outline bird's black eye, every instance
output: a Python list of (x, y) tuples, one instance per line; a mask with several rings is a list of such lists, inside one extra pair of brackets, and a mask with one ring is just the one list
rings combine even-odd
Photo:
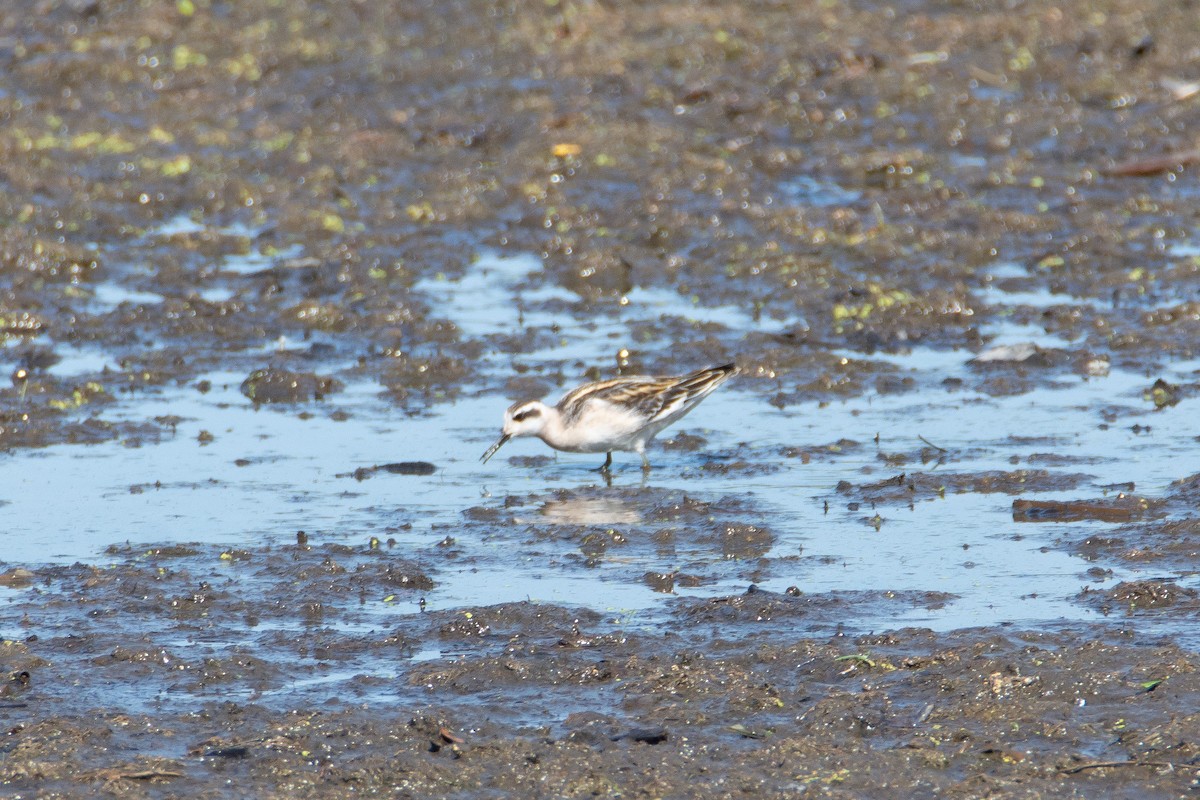
[(532, 417), (536, 417), (540, 415), (540, 412), (535, 408), (531, 408), (519, 412), (513, 415), (513, 421), (520, 422)]

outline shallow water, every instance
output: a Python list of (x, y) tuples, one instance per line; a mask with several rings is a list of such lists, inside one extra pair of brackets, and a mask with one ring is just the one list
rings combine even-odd
[[(214, 543), (230, 547), (291, 542), (302, 528), (312, 540), (361, 544), (373, 536), (391, 540), (398, 553), (428, 551), (450, 535), (462, 555), (436, 572), (432, 591), (373, 606), (379, 616), (435, 609), (523, 600), (588, 606), (650, 624), (665, 595), (631, 576), (679, 571), (706, 575), (699, 585), (674, 590), (680, 595), (715, 596), (739, 592), (752, 582), (777, 593), (793, 585), (805, 593), (887, 591), (948, 592), (952, 600), (854, 620), (864, 630), (916, 623), (938, 629), (1096, 617), (1072, 598), (1097, 579), (1085, 573), (1092, 565), (1051, 544), (1061, 534), (1080, 539), (1107, 526), (1101, 522), (1037, 525), (1013, 521), (1010, 494), (965, 493), (901, 504), (854, 506), (835, 490), (839, 482), (872, 483), (906, 471), (967, 473), (1037, 467), (1029, 457), (1052, 452), (1064, 465), (1049, 471), (1091, 476), (1074, 488), (1035, 495), (1047, 500), (1101, 497), (1107, 485), (1134, 482), (1138, 493), (1159, 496), (1174, 479), (1200, 471), (1200, 457), (1191, 446), (1193, 413), (1186, 402), (1154, 413), (1142, 395), (1154, 378), (1117, 369), (1102, 377), (1070, 375), (1034, 390), (1002, 397), (943, 387), (942, 380), (971, 377), (970, 352), (917, 348), (907, 353), (871, 356), (916, 379), (911, 391), (776, 408), (736, 381), (719, 391), (676, 427), (706, 438), (696, 452), (652, 450), (653, 472), (644, 478), (635, 457), (619, 453), (611, 487), (602, 486), (594, 457), (563, 454), (525, 468), (520, 459), (550, 453), (538, 440), (516, 440), (486, 466), (477, 460), (497, 430), (506, 397), (470, 394), (425, 416), (401, 416), (371, 382), (344, 376), (348, 388), (323, 402), (297, 407), (255, 407), (237, 390), (243, 375), (225, 372), (203, 376), (213, 387), (203, 394), (192, 384), (124, 397), (103, 412), (104, 419), (138, 421), (168, 414), (183, 418), (164, 442), (55, 447), (12, 453), (0, 462), (9, 522), (6, 563), (95, 561), (109, 544)], [(485, 253), (458, 278), (429, 279), (416, 287), (467, 335), (483, 339), (518, 328), (553, 330), (556, 345), (519, 356), (529, 366), (542, 361), (603, 364), (637, 320), (667, 315), (751, 331), (755, 322), (735, 307), (706, 307), (668, 290), (635, 290), (606, 313), (586, 317), (566, 310), (567, 293), (530, 286), (541, 262), (529, 256)], [(518, 532), (523, 524), (646, 531), (647, 489), (711, 503), (733, 496), (745, 502), (730, 521), (768, 527), (772, 533), (765, 569), (678, 532), (671, 550), (636, 548), (582, 567), (575, 547), (540, 545)], [(1043, 347), (1069, 347), (1069, 342), (999, 318), (986, 332), (993, 344), (1032, 341)], [(380, 474), (359, 482), (350, 475), (356, 468), (399, 461), (428, 461), (438, 469), (430, 478)], [(65, 355), (54, 371), (66, 375), (100, 368), (104, 354), (83, 349)], [(802, 462), (783, 455), (783, 447), (819, 449), (842, 438), (862, 445)], [(484, 370), (503, 376), (509, 356), (493, 351), (482, 360)], [(1181, 361), (1161, 377), (1183, 382), (1200, 364)], [(1111, 582), (1146, 577), (1133, 567), (1112, 565)], [(501, 509), (500, 522), (474, 519), (469, 509)], [(747, 465), (713, 473), (704, 468), (713, 458)], [(882, 453), (910, 453), (902, 467), (882, 462)], [(921, 464), (914, 458), (928, 443), (938, 461)], [(485, 318), (469, 313), (482, 296), (492, 310)], [(1123, 408), (1120, 423), (1107, 424), (1101, 412)], [(266, 340), (261, 351), (270, 355), (280, 344)], [(62, 502), (61, 486), (71, 486), (71, 502)]]

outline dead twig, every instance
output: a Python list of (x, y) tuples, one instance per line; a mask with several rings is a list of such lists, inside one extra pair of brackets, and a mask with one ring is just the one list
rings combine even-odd
[(151, 780), (159, 778), (179, 778), (184, 777), (184, 773), (175, 771), (163, 770), (151, 770), (153, 769), (135, 772), (119, 774), (121, 778), (133, 780)]
[(1189, 150), (1130, 160), (1116, 164), (1104, 171), (1111, 176), (1132, 177), (1147, 176), (1188, 166), (1200, 160), (1200, 149)]
[(940, 452), (949, 452), (947, 449), (936, 445), (932, 443), (924, 437), (918, 434), (918, 438), (927, 445), (932, 448)]

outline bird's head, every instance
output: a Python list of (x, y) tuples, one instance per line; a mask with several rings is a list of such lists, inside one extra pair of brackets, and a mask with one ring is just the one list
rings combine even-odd
[(538, 436), (545, 426), (551, 409), (539, 400), (516, 402), (506, 410), (500, 438), (487, 450), (481, 459), (484, 463), (510, 439), (523, 436)]

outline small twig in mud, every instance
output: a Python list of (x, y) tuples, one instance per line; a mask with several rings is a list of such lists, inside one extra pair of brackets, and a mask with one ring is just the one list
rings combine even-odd
[(949, 452), (946, 448), (944, 448), (936, 445), (932, 443), (924, 437), (918, 434), (918, 438), (927, 445), (942, 453)]
[(124, 773), (119, 774), (121, 778), (135, 780), (150, 780), (158, 778), (177, 778), (184, 777), (184, 773), (175, 771), (159, 770), (146, 770), (138, 772)]
[(185, 777), (183, 772), (161, 769), (151, 769), (128, 772), (124, 771), (119, 768), (103, 768), (88, 774), (85, 778), (89, 780), (98, 780), (103, 781), (105, 791), (111, 791), (123, 780), (151, 780), (180, 778)]
[(1200, 161), (1200, 149), (1194, 149), (1127, 161), (1116, 164), (1104, 171), (1111, 176), (1136, 177), (1152, 175), (1185, 167)]
[(848, 661), (865, 664), (870, 667), (876, 666), (876, 662), (871, 659), (866, 653), (856, 653), (835, 657), (834, 660), (839, 662)]
[(1200, 764), (1177, 764), (1173, 762), (1157, 761), (1145, 761), (1133, 760), (1129, 761), (1092, 762), (1069, 767), (1063, 767), (1058, 770), (1065, 774), (1075, 774), (1090, 769), (1117, 767), (1153, 767), (1174, 769), (1177, 767), (1195, 769), (1200, 769)]

